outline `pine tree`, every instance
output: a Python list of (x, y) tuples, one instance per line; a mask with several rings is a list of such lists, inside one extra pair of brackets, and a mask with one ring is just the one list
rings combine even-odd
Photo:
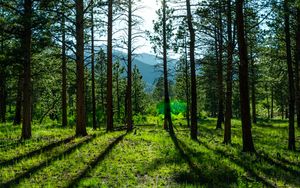
[(108, 25), (107, 32), (108, 32), (107, 35), (107, 101), (106, 105), (107, 105), (106, 109), (107, 113), (107, 119), (106, 117), (107, 123), (107, 131), (112, 131), (114, 126), (113, 125), (113, 105), (112, 86), (112, 44), (113, 18), (113, 0), (109, 0), (108, 3), (108, 22), (107, 27)]
[(87, 135), (86, 128), (85, 106), (84, 81), (84, 21), (83, 16), (84, 18), (84, 13), (83, 0), (79, 0), (77, 1), (76, 2), (76, 63), (77, 67), (76, 76), (76, 84), (77, 88), (76, 93), (77, 97), (76, 102), (76, 136), (85, 136)]
[(190, 50), (189, 55), (190, 53), (191, 81), (191, 138), (196, 140), (197, 138), (197, 129), (198, 131), (197, 124), (197, 88), (196, 74), (195, 61), (195, 33), (193, 25), (193, 19), (192, 15), (191, 10), (190, 0), (186, 0), (187, 16), (187, 22), (189, 30), (190, 41)]
[(248, 59), (247, 46), (245, 38), (244, 21), (244, 16), (243, 12), (244, 2), (243, 0), (237, 0), (236, 3), (236, 11), (237, 27), (237, 31), (238, 45), (240, 62), (239, 65), (239, 75), (240, 97), (240, 102), (242, 126), (243, 144), (243, 151), (246, 152), (255, 152), (255, 150), (252, 137), (251, 126), (250, 108), (249, 99), (249, 95), (248, 72)]
[(24, 22), (23, 24), (24, 30), (24, 34), (22, 40), (22, 47), (24, 55), (23, 70), (24, 70), (23, 87), (23, 113), (22, 134), (22, 139), (27, 139), (31, 138), (31, 107), (31, 87), (32, 89), (31, 82), (31, 52), (32, 22), (32, 0), (25, 0), (24, 3), (24, 13), (23, 18)]
[(288, 70), (289, 90), (289, 130), (288, 149), (291, 150), (296, 150), (295, 143), (295, 134), (294, 121), (294, 117), (295, 109), (294, 111), (295, 99), (294, 76), (292, 62), (291, 47), (290, 24), (290, 17), (289, 2), (288, 0), (284, 0), (283, 4), (284, 16), (285, 36), (286, 54)]

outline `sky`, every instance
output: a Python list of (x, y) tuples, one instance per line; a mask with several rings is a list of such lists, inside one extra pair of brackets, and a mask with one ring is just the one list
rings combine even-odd
[[(136, 12), (137, 15), (142, 17), (144, 21), (143, 23), (143, 27), (140, 28), (143, 28), (145, 30), (153, 31), (153, 20), (157, 20), (157, 16), (155, 12), (158, 8), (159, 10), (159, 5), (156, 1), (158, 0), (141, 0), (140, 4), (144, 7)], [(145, 38), (140, 38), (138, 46), (139, 45), (143, 45), (141, 48), (137, 49), (136, 53), (154, 53), (151, 47), (151, 45), (149, 41), (148, 42), (147, 37), (143, 37)]]
[[(160, 7), (160, 3), (155, 0), (139, 0), (141, 1), (137, 3), (139, 7), (141, 6), (142, 8), (137, 10), (134, 14), (143, 18), (143, 22), (141, 27), (140, 28), (144, 31), (148, 31), (153, 32), (153, 20), (158, 20), (158, 15), (157, 17), (156, 12)], [(138, 39), (138, 42), (135, 43), (133, 47), (139, 46), (140, 47), (133, 52), (136, 54), (146, 53), (156, 55), (153, 50), (149, 40), (148, 39), (148, 35), (147, 37), (145, 33), (143, 37)], [(119, 24), (121, 23), (116, 22), (114, 26), (114, 31), (118, 30), (118, 28), (126, 28), (126, 25), (122, 25), (124, 24), (123, 22), (120, 26)], [(116, 32), (118, 33), (114, 33), (114, 38), (118, 40), (120, 36), (123, 36), (122, 32)], [(101, 37), (101, 44), (106, 44), (102, 42), (107, 40), (105, 35)], [(118, 49), (118, 50), (126, 52), (126, 50), (122, 49)]]

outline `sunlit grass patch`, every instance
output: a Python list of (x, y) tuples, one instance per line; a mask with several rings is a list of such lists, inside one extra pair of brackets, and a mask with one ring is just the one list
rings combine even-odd
[(72, 153), (64, 155), (61, 159), (53, 161), (52, 163), (47, 166), (31, 176), (20, 183), (20, 187), (37, 186), (46, 186), (50, 184), (55, 187), (66, 186), (73, 183), (76, 179), (83, 171), (92, 166), (89, 166), (94, 159), (102, 153), (105, 149), (110, 144), (118, 137), (124, 134), (123, 132), (113, 132), (115, 133), (103, 134), (99, 135), (94, 139), (92, 141), (85, 144), (81, 147), (75, 149)]
[[(186, 126), (184, 119), (174, 121), (176, 136), (172, 137), (169, 133), (164, 130), (160, 124), (139, 125), (130, 133), (125, 134), (125, 130), (107, 133), (103, 130), (99, 131), (88, 130), (89, 134), (96, 136), (71, 139), (44, 150), (38, 150), (56, 141), (62, 140), (74, 135), (74, 130), (41, 126), (35, 127), (34, 139), (0, 151), (3, 157), (6, 150), (9, 157), (1, 159), (12, 159), (17, 156), (22, 156), (17, 161), (1, 166), (0, 182), (19, 187), (65, 187), (69, 186), (78, 187), (278, 187), (300, 187), (300, 161), (298, 152), (287, 151), (287, 121), (259, 121), (252, 129), (257, 154), (242, 153), (242, 128), (239, 120), (232, 120), (232, 142), (229, 146), (222, 143), (224, 130), (216, 129), (216, 119), (208, 118), (199, 121), (198, 141), (190, 140), (190, 131)], [(36, 150), (41, 152), (28, 155)], [(148, 119), (155, 121), (155, 117)], [(11, 134), (17, 134), (17, 130)]]

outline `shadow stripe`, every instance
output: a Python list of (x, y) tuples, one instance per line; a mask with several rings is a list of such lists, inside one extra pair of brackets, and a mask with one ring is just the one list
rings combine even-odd
[(104, 160), (107, 155), (114, 147), (115, 146), (125, 137), (127, 133), (125, 133), (117, 138), (111, 143), (109, 145), (104, 151), (99, 154), (101, 155), (99, 155), (81, 171), (77, 177), (72, 180), (68, 186), (69, 188), (74, 187), (76, 187), (77, 183), (85, 176), (86, 176), (86, 174), (103, 160)]
[(97, 137), (95, 136), (97, 135), (90, 135), (88, 139), (83, 141), (79, 143), (77, 143), (73, 146), (69, 148), (65, 151), (54, 156), (48, 160), (46, 160), (35, 166), (29, 169), (25, 172), (21, 174), (15, 178), (3, 183), (0, 183), (0, 187), (10, 187), (15, 184), (18, 184), (22, 179), (30, 177), (30, 175), (41, 169), (46, 166), (55, 161), (60, 159), (66, 155), (70, 154), (71, 153), (76, 149), (81, 147), (85, 144), (89, 143), (90, 142)]
[(34, 155), (41, 153), (47, 150), (49, 150), (53, 148), (62, 144), (67, 143), (74, 139), (75, 137), (73, 136), (56, 142), (54, 142), (50, 144), (35, 150), (25, 154), (15, 157), (11, 159), (5, 160), (0, 162), (0, 166), (6, 166), (11, 165), (24, 158), (28, 158), (33, 156)]

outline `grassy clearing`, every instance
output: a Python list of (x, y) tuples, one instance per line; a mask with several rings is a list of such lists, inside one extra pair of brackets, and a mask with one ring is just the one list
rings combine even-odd
[[(189, 130), (185, 127), (176, 122), (176, 136), (172, 137), (159, 126), (155, 125), (149, 126), (139, 126), (131, 133), (125, 134), (124, 130), (110, 133), (89, 130), (89, 134), (95, 134), (95, 136), (72, 139), (31, 155), (25, 155), (57, 140), (62, 140), (74, 134), (73, 130), (65, 129), (58, 129), (37, 127), (35, 131), (38, 136), (24, 144), (20, 144), (16, 147), (5, 150), (0, 149), (3, 154), (2, 160), (15, 157), (12, 151), (24, 151), (20, 154), (24, 156), (10, 164), (1, 166), (0, 183), (15, 187), (150, 187), (278, 187), (300, 187), (300, 161), (299, 152), (293, 152), (287, 151), (287, 122), (281, 121), (263, 122), (253, 126), (253, 133), (257, 154), (253, 155), (242, 153), (241, 132), (241, 126), (239, 121), (233, 120), (232, 144), (227, 146), (223, 144), (223, 130), (215, 130), (216, 121), (212, 119), (200, 121), (198, 141), (194, 141), (189, 138)], [(42, 141), (49, 137), (54, 138), (49, 142)], [(5, 151), (8, 151), (9, 158), (5, 156)], [(297, 144), (300, 138), (297, 133)], [(16, 129), (14, 134), (19, 133)], [(31, 149), (26, 149), (28, 145)]]
[(37, 125), (33, 125), (32, 130), (33, 136), (32, 134), (32, 139), (24, 141), (20, 140), (21, 130), (20, 126), (13, 126), (12, 124), (0, 125), (0, 164), (2, 164), (9, 160), (29, 154), (29, 153), (43, 148), (51, 144), (56, 143), (65, 139), (69, 138), (74, 135), (74, 130), (70, 129), (52, 128), (47, 127), (43, 126), (43, 127)]
[(18, 186), (23, 187), (34, 186), (32, 187), (39, 186), (46, 187), (50, 186), (57, 187), (65, 187), (76, 183), (77, 179), (85, 173), (89, 168), (93, 166), (92, 164), (94, 160), (97, 160), (97, 157), (111, 144), (115, 141), (115, 139), (123, 135), (125, 132), (115, 132), (107, 134), (98, 137), (92, 141), (84, 145), (84, 147), (79, 148), (70, 154), (65, 156), (59, 160), (54, 161), (54, 162), (36, 173), (29, 178), (21, 182)]

